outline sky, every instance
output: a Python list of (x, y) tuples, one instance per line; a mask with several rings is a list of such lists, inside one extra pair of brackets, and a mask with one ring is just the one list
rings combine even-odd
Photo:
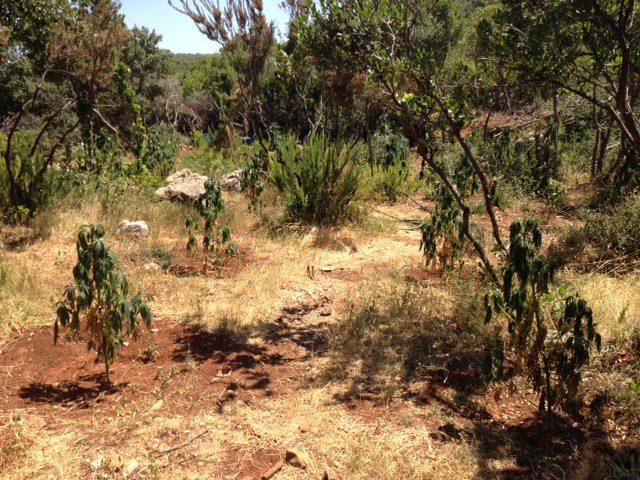
[[(162, 48), (170, 50), (175, 53), (213, 53), (217, 51), (219, 46), (199, 32), (193, 21), (188, 17), (176, 11), (168, 4), (168, 0), (120, 0), (121, 6), (120, 12), (125, 15), (125, 22), (129, 28), (135, 26), (140, 27), (144, 26), (161, 34), (163, 38), (159, 45)], [(287, 20), (286, 14), (280, 10), (278, 6), (279, 0), (264, 0), (264, 10), (268, 20), (273, 21), (282, 32)], [(180, 6), (179, 0), (173, 0), (174, 5)], [(221, 5), (227, 4), (222, 0)]]

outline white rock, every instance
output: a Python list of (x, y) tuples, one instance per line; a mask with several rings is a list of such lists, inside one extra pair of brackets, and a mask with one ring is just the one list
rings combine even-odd
[(169, 184), (155, 191), (156, 196), (166, 200), (176, 200), (192, 202), (199, 196), (205, 192), (205, 184), (209, 177), (192, 173), (190, 169), (183, 169), (171, 175), (164, 180)]
[(149, 228), (147, 223), (143, 220), (133, 221), (134, 222), (124, 219), (119, 224), (117, 230), (118, 234), (125, 234), (137, 237), (147, 237), (149, 234)]
[(221, 188), (225, 190), (232, 191), (240, 192), (242, 189), (242, 182), (244, 177), (244, 173), (242, 169), (238, 169), (228, 174), (223, 176), (220, 180), (220, 184)]

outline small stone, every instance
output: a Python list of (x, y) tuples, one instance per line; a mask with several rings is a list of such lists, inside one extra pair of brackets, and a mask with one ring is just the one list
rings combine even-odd
[(122, 474), (124, 478), (126, 478), (130, 475), (138, 468), (139, 464), (136, 459), (129, 459), (124, 465), (122, 468)]
[(164, 403), (162, 399), (160, 399), (151, 406), (151, 411), (156, 411), (163, 407), (163, 403)]
[(149, 236), (149, 226), (144, 220), (132, 221), (125, 219), (119, 223), (117, 230), (118, 234), (126, 234), (135, 237), (145, 237)]
[(340, 480), (340, 478), (338, 474), (337, 474), (332, 470), (328, 467), (326, 467), (323, 475), (322, 480)]
[(298, 452), (295, 450), (287, 450), (285, 454), (285, 460), (287, 464), (293, 467), (303, 469), (307, 469), (308, 462), (305, 454)]
[(160, 270), (160, 266), (156, 263), (155, 262), (152, 262), (148, 263), (143, 266), (143, 270), (148, 271), (156, 271)]
[(321, 316), (331, 316), (333, 312), (332, 309), (328, 308), (325, 308), (321, 310), (320, 313)]
[(324, 273), (328, 273), (333, 271), (334, 269), (333, 267), (329, 266), (323, 266), (319, 269)]
[(304, 433), (308, 433), (310, 430), (309, 426), (307, 425), (301, 425), (299, 429), (300, 429), (300, 432), (304, 434)]

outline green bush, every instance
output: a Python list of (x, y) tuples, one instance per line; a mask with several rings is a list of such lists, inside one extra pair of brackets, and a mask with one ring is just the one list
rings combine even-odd
[(173, 172), (175, 165), (175, 160), (178, 154), (181, 144), (181, 140), (178, 135), (173, 129), (161, 126), (149, 128), (145, 148), (141, 156), (140, 161), (151, 173), (162, 176), (166, 176)]
[(604, 256), (627, 255), (635, 255), (640, 253), (640, 195), (630, 195), (620, 203), (613, 207), (595, 214), (587, 219), (584, 229), (584, 234), (587, 239), (601, 250)]
[(406, 186), (409, 175), (409, 170), (405, 164), (401, 163), (396, 163), (382, 169), (377, 177), (375, 181), (375, 189), (383, 195), (388, 202), (393, 204), (397, 202), (401, 193)]
[[(66, 172), (47, 166), (48, 159), (40, 147), (31, 152), (33, 142), (38, 133), (37, 131), (23, 129), (17, 130), (13, 138), (10, 159), (11, 166), (19, 192), (11, 192), (8, 172), (4, 161), (0, 162), (0, 207), (3, 211), (2, 220), (12, 222), (24, 222), (35, 214), (36, 210), (50, 203), (58, 193), (65, 188), (67, 177)], [(6, 144), (6, 139), (0, 131), (0, 151), (4, 151)]]
[(396, 134), (387, 126), (381, 132), (374, 135), (374, 149), (376, 156), (376, 163), (385, 170), (402, 164), (406, 169), (406, 165), (411, 153), (408, 139), (404, 136)]
[(314, 136), (302, 149), (297, 145), (294, 138), (289, 136), (280, 144), (277, 156), (271, 159), (269, 165), (269, 176), (271, 181), (284, 196), (287, 212), (291, 220), (311, 224), (326, 226), (335, 224), (342, 220), (347, 208), (358, 192), (360, 178), (360, 174), (354, 158), (353, 150), (347, 146), (330, 143), (324, 136)]

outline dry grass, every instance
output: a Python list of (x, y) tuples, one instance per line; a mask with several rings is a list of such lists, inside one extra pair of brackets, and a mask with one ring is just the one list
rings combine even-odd
[[(186, 321), (263, 341), (261, 325), (281, 315), (283, 309), (325, 300), (334, 312), (326, 318), (315, 314), (295, 319), (303, 329), (322, 325), (329, 333), (329, 353), (309, 360), (310, 383), (298, 382), (299, 388), (250, 404), (232, 400), (219, 415), (213, 405), (188, 412), (189, 384), (177, 375), (174, 394), (147, 409), (122, 401), (116, 409), (112, 403), (92, 405), (90, 413), (75, 416), (61, 407), (40, 406), (37, 415), (30, 411), (10, 412), (0, 427), (0, 477), (8, 479), (39, 478), (123, 478), (118, 467), (134, 458), (140, 466), (130, 478), (234, 479), (234, 468), (260, 450), (295, 448), (310, 457), (307, 471), (286, 467), (275, 477), (280, 480), (321, 478), (326, 465), (346, 479), (480, 479), (489, 462), (509, 464), (514, 458), (482, 458), (482, 440), (471, 433), (444, 441), (432, 430), (438, 425), (461, 419), (438, 402), (424, 407), (397, 398), (424, 369), (448, 369), (452, 361), (477, 365), (489, 332), (482, 323), (482, 305), (468, 281), (454, 276), (407, 284), (406, 275), (423, 265), (417, 232), (401, 232), (383, 215), (340, 230), (315, 231), (281, 228), (275, 236), (273, 227), (248, 210), (245, 198), (230, 195), (223, 220), (232, 226), (234, 239), (247, 262), (226, 277), (196, 275), (179, 277), (163, 271), (145, 268), (151, 249), (178, 257), (186, 242), (183, 225), (186, 207), (167, 203), (151, 203), (125, 191), (122, 198), (110, 202), (106, 210), (98, 195), (80, 204), (54, 208), (38, 219), (37, 228), (47, 239), (0, 255), (0, 339), (8, 338), (10, 331), (36, 325), (50, 325), (54, 318), (53, 305), (70, 279), (75, 259), (76, 233), (84, 223), (103, 223), (107, 228), (107, 235), (132, 286), (155, 294), (154, 315), (177, 321)], [(637, 276), (614, 278), (572, 274), (569, 279), (592, 307), (606, 342), (626, 343), (640, 330), (640, 281)], [(152, 231), (149, 239), (135, 240), (115, 236), (117, 223), (123, 218), (148, 220)], [(357, 409), (350, 411), (339, 399), (358, 390), (383, 400), (375, 415), (365, 415), (372, 406), (353, 397)], [(407, 219), (417, 215), (408, 203), (379, 209)], [(308, 266), (315, 267), (315, 276), (308, 275)], [(330, 266), (329, 273), (322, 273), (321, 266)]]
[(636, 275), (630, 275), (622, 277), (611, 277), (600, 274), (583, 275), (573, 274), (568, 279), (592, 308), (596, 322), (605, 342), (611, 342), (617, 344), (623, 344), (640, 336), (640, 277)]
[(116, 417), (96, 415), (90, 422), (65, 420), (64, 415), (35, 419), (48, 425), (44, 428), (35, 428), (30, 424), (35, 418), (26, 416), (17, 423), (12, 422), (4, 427), (2, 433), (19, 439), (10, 444), (0, 469), (3, 478), (9, 480), (31, 478), (123, 478), (117, 469), (134, 458), (139, 466), (136, 473), (140, 478), (208, 478), (213, 479), (234, 478), (233, 471), (239, 459), (250, 459), (252, 454), (262, 449), (274, 449), (281, 452), (293, 448), (306, 454), (310, 461), (306, 471), (286, 466), (276, 477), (280, 480), (320, 478), (326, 466), (348, 479), (470, 479), (476, 477), (478, 471), (475, 442), (462, 440), (433, 444), (430, 429), (424, 425), (424, 412), (412, 406), (400, 412), (389, 411), (378, 420), (366, 420), (350, 414), (331, 400), (331, 388), (303, 391), (277, 399), (253, 409), (240, 401), (232, 403), (223, 415), (201, 413), (193, 417), (161, 407), (157, 411), (139, 412), (133, 407)]

